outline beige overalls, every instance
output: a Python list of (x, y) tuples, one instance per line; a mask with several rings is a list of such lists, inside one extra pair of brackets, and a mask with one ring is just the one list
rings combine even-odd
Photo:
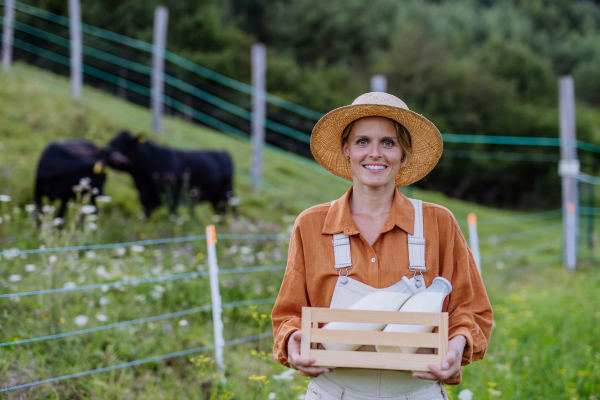
[[(403, 371), (345, 368), (335, 368), (331, 373), (323, 374), (315, 378), (311, 378), (305, 400), (363, 400), (378, 399), (401, 400), (449, 400), (442, 383), (412, 377), (410, 371)], [(408, 235), (409, 260), (409, 269), (415, 273), (414, 277), (409, 280), (405, 277), (397, 283), (389, 287), (378, 289), (348, 277), (348, 270), (352, 268), (349, 237), (342, 233), (334, 234), (333, 242), (335, 257), (335, 269), (339, 271), (339, 275), (329, 308), (346, 309), (366, 295), (375, 291), (400, 291), (407, 283), (416, 291), (424, 290), (425, 286), (422, 273), (426, 271), (425, 264), (425, 240), (423, 236), (423, 223), (422, 204), (420, 200), (409, 199), (415, 208), (414, 235)], [(346, 274), (341, 274), (345, 268)]]

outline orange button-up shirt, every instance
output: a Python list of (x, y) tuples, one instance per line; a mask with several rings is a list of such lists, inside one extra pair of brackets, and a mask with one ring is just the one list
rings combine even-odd
[[(381, 288), (391, 286), (406, 276), (410, 278), (407, 235), (414, 233), (414, 208), (409, 199), (396, 190), (390, 214), (375, 242), (371, 246), (360, 232), (351, 215), (348, 201), (353, 187), (338, 201), (314, 206), (301, 213), (296, 220), (291, 237), (286, 271), (272, 314), (274, 337), (274, 356), (278, 363), (289, 367), (287, 359), (287, 341), (292, 332), (301, 329), (302, 306), (329, 307), (339, 273), (334, 269), (335, 261), (332, 243), (333, 234), (342, 232), (350, 237), (351, 256), (353, 268), (349, 269), (349, 276), (372, 287)], [(453, 215), (449, 210), (439, 205), (423, 202), (423, 223), (424, 227), (426, 271), (423, 275), (428, 287), (436, 276), (442, 276), (451, 282), (453, 289), (444, 302), (443, 311), (449, 313), (449, 339), (462, 334), (467, 342), (463, 355), (462, 366), (483, 358), (490, 338), (493, 319), (491, 306), (482, 280), (471, 252)], [(460, 378), (444, 383), (455, 384), (460, 382)]]

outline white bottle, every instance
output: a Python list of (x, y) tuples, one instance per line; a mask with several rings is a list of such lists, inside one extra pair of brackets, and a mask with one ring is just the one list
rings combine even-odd
[[(406, 301), (399, 311), (406, 312), (431, 312), (438, 313), (442, 311), (443, 304), (446, 297), (452, 290), (452, 285), (448, 280), (442, 277), (436, 277), (431, 285), (424, 291), (418, 293)], [(417, 325), (410, 325), (390, 324), (382, 331), (386, 332), (427, 333), (433, 330), (435, 326)], [(395, 346), (377, 346), (377, 352), (416, 353), (419, 347)]]
[[(363, 297), (347, 309), (353, 310), (386, 311), (398, 311), (407, 300), (413, 296), (419, 290), (415, 287), (414, 282), (404, 277), (401, 285), (397, 286), (394, 291), (378, 290), (371, 293)], [(349, 330), (372, 331), (381, 331), (387, 324), (346, 322), (330, 322), (321, 329), (332, 330)], [(347, 351), (353, 351), (358, 349), (362, 345), (356, 344), (321, 343), (326, 350)]]

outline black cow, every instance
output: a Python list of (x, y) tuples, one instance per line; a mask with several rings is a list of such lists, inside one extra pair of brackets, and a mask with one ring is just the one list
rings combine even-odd
[(114, 137), (106, 148), (107, 152), (118, 153), (128, 159), (128, 163), (108, 164), (113, 168), (130, 173), (138, 190), (141, 203), (147, 216), (165, 200), (168, 204), (170, 211), (174, 214), (179, 203), (182, 192), (189, 197), (189, 203), (191, 207), (199, 201), (209, 201), (216, 212), (222, 215), (226, 210), (228, 199), (233, 196), (232, 185), (233, 164), (231, 158), (227, 152), (221, 151), (184, 151), (167, 148), (147, 141), (143, 135), (135, 137), (126, 131), (122, 131)]
[(76, 197), (72, 187), (79, 184), (82, 178), (89, 178), (91, 187), (95, 189), (91, 195), (91, 204), (95, 205), (95, 197), (103, 193), (103, 188), (106, 178), (105, 168), (109, 154), (104, 150), (86, 141), (67, 141), (51, 143), (42, 154), (38, 166), (34, 192), (34, 199), (38, 213), (41, 208), (43, 196), (47, 196), (51, 202), (58, 198), (62, 203), (56, 216), (63, 219), (67, 206), (68, 200)]

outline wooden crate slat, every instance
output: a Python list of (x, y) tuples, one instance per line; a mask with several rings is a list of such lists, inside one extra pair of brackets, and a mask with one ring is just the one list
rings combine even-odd
[(415, 347), (440, 348), (440, 335), (436, 333), (402, 333), (392, 332), (370, 331), (331, 330), (330, 330), (312, 328), (310, 334), (310, 340), (314, 343), (339, 343), (350, 344), (373, 345), (398, 346), (400, 344)]
[(301, 342), (301, 357), (309, 357), (310, 348), (311, 340), (311, 321), (313, 308), (307, 307), (302, 307), (302, 317), (301, 330), (303, 336)]
[(385, 311), (341, 310), (343, 309), (318, 308), (312, 307), (312, 317), (311, 322), (347, 322), (370, 323), (401, 324), (424, 325), (439, 326), (440, 321), (438, 313), (395, 312)]
[[(447, 352), (448, 346), (448, 313), (421, 313), (347, 310), (320, 308), (303, 307), (302, 322), (302, 329), (303, 335), (301, 349), (301, 357), (312, 357), (316, 359), (315, 365), (326, 367), (347, 367), (415, 371), (429, 371), (427, 364), (433, 364), (441, 368), (441, 363)], [(346, 322), (421, 325), (435, 326), (435, 333), (416, 334), (412, 333), (333, 330), (318, 329), (318, 322)], [(311, 343), (332, 343), (419, 347), (436, 349), (437, 354), (418, 354), (384, 353), (357, 351), (338, 351), (311, 349)]]
[(429, 371), (428, 364), (433, 364), (440, 367), (438, 355), (418, 354), (384, 353), (360, 352), (330, 351), (324, 350), (310, 350), (310, 357), (316, 358), (314, 365), (325, 367), (334, 367), (366, 368), (415, 371)]

